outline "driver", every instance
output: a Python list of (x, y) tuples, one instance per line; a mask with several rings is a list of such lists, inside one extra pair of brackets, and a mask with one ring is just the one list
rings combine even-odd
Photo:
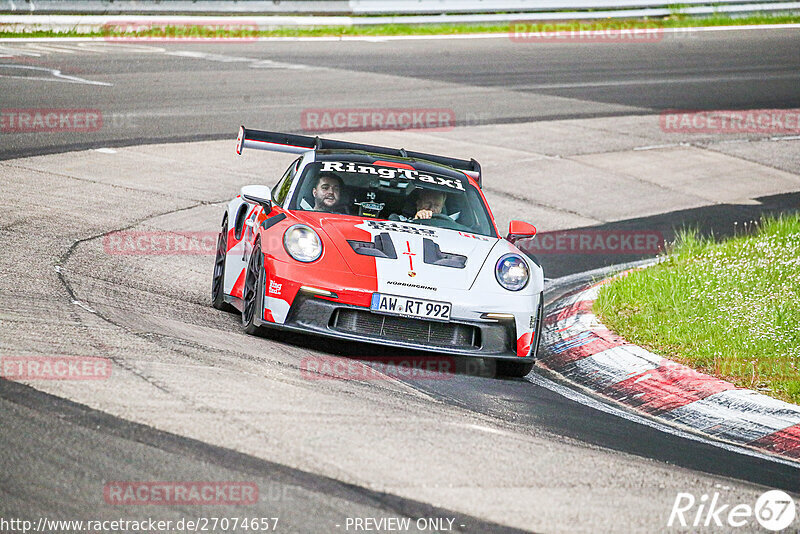
[(438, 214), (442, 214), (447, 198), (446, 192), (428, 189), (419, 189), (415, 192), (416, 198), (412, 194), (413, 205), (408, 205), (403, 209), (402, 214), (393, 213), (389, 216), (389, 220), (398, 221), (427, 220), (431, 219)]
[(333, 174), (320, 174), (317, 178), (317, 182), (312, 190), (312, 194), (315, 202), (313, 207), (314, 211), (321, 211), (335, 213), (345, 213), (344, 207), (339, 205), (344, 184), (341, 178)]
[(416, 213), (413, 219), (431, 219), (433, 215), (442, 213), (447, 197), (445, 192), (427, 189), (424, 189), (419, 192), (416, 202)]

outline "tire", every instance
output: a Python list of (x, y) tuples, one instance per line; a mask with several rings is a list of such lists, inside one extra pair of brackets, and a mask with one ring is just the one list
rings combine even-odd
[(531, 361), (520, 362), (503, 360), (498, 360), (496, 363), (496, 376), (501, 377), (517, 377), (519, 378), (524, 377), (531, 372), (531, 371), (535, 362)]
[(222, 226), (218, 237), (214, 268), (212, 276), (212, 283), (211, 294), (212, 306), (217, 309), (227, 311), (235, 311), (235, 308), (229, 304), (224, 299), (224, 289), (225, 267), (227, 252), (227, 236), (228, 232), (227, 223), (227, 215), (223, 220)]
[(243, 301), (242, 308), (242, 323), (245, 333), (253, 335), (258, 334), (261, 330), (260, 326), (256, 323), (256, 312), (263, 309), (263, 305), (265, 281), (264, 258), (261, 248), (260, 241), (257, 241), (253, 248), (246, 272), (242, 297)]

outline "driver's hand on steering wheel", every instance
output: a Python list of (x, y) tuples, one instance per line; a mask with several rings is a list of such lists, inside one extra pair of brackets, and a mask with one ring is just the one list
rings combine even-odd
[(416, 214), (414, 218), (415, 219), (431, 219), (433, 214), (432, 210), (420, 209)]

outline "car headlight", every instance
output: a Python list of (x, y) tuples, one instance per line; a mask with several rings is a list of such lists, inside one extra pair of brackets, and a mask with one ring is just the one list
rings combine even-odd
[(527, 264), (524, 259), (515, 254), (507, 254), (500, 258), (496, 264), (495, 273), (496, 278), (499, 284), (510, 291), (518, 291), (522, 289), (527, 285), (529, 278), (529, 269)]
[(315, 231), (311, 228), (305, 225), (297, 224), (286, 230), (283, 241), (285, 249), (295, 260), (303, 262), (312, 262), (318, 259), (322, 253), (323, 248), (321, 240)]

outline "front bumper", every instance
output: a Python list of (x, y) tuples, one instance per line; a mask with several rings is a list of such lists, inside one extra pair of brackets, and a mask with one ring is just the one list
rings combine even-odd
[(516, 328), (513, 320), (496, 321), (492, 320), (478, 321), (454, 320), (447, 323), (372, 313), (369, 308), (350, 305), (300, 292), (296, 296), (282, 325), (264, 321), (263, 325), (348, 340), (442, 353), (522, 361), (535, 359), (535, 352), (526, 357), (518, 357), (516, 351), (517, 341)]

